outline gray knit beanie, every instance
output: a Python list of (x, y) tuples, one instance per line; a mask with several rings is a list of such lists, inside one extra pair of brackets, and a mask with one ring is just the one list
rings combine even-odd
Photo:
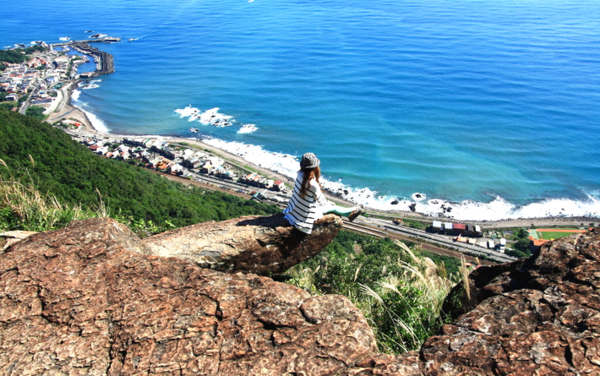
[(302, 157), (302, 159), (300, 163), (301, 168), (306, 168), (310, 169), (318, 167), (320, 163), (320, 161), (316, 156), (314, 153), (305, 153)]

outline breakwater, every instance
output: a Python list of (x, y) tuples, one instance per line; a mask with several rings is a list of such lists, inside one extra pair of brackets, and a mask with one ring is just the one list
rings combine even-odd
[(87, 77), (95, 77), (106, 74), (114, 73), (114, 61), (113, 56), (109, 54), (91, 46), (86, 42), (75, 42), (71, 43), (71, 47), (79, 52), (84, 54), (93, 56), (96, 63), (96, 70), (93, 72), (87, 74)]

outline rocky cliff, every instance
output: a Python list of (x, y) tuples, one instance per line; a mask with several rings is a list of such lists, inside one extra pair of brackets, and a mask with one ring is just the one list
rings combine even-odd
[(290, 226), (281, 213), (270, 217), (248, 216), (220, 222), (205, 222), (170, 231), (144, 239), (142, 243), (151, 255), (172, 256), (192, 260), (202, 267), (223, 271), (251, 273), (273, 276), (284, 272), (291, 267), (321, 252), (335, 237), (342, 227), (342, 218), (332, 214), (326, 215), (315, 223), (312, 233), (307, 235)]
[(142, 243), (129, 229), (110, 219), (94, 219), (73, 223), (65, 229), (33, 235), (7, 248), (0, 257), (0, 373), (4, 375), (266, 375), (296, 374), (327, 375), (337, 373), (377, 350), (372, 332), (362, 316), (348, 300), (341, 296), (312, 297), (298, 288), (255, 275), (229, 274), (201, 268), (189, 260), (146, 255)]
[(457, 285), (446, 300), (444, 311), (458, 315), (457, 321), (443, 326), (438, 334), (427, 340), (420, 350), (395, 357), (379, 355), (366, 359), (359, 363), (362, 367), (341, 374), (346, 375), (600, 375), (600, 231), (596, 229), (588, 234), (574, 236), (546, 244), (539, 253), (530, 258), (506, 264), (479, 268), (469, 276), (470, 298), (461, 284)]
[(362, 316), (346, 298), (337, 295), (313, 297), (295, 287), (251, 274), (229, 274), (199, 267), (197, 263), (186, 259), (148, 255), (147, 246), (125, 227), (109, 219), (95, 219), (73, 223), (63, 230), (36, 234), (10, 245), (0, 256), (0, 375), (383, 375), (583, 375), (600, 374), (599, 335), (600, 233), (594, 232), (557, 241), (544, 247), (539, 254), (527, 260), (479, 269), (469, 277), (470, 298), (459, 285), (448, 298), (446, 308), (461, 315), (451, 324), (447, 324), (418, 351), (396, 356), (378, 354), (370, 328)]

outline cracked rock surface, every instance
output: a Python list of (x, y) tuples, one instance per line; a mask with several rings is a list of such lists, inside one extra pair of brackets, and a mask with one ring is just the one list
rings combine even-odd
[(310, 297), (304, 290), (252, 274), (229, 274), (202, 268), (188, 260), (147, 255), (139, 239), (125, 226), (106, 218), (75, 222), (61, 230), (35, 234), (5, 250), (0, 257), (0, 375), (332, 375), (340, 372), (376, 351), (373, 333), (358, 310), (343, 296)]
[(600, 231), (596, 229), (586, 234), (573, 236), (548, 243), (534, 256), (516, 262), (476, 269), (469, 277), (471, 299), (466, 299), (463, 287), (459, 284), (448, 297), (444, 308), (446, 312), (465, 312), (452, 324), (444, 325), (440, 332), (427, 340), (420, 350), (397, 356), (378, 355), (364, 359), (351, 370), (344, 371), (342, 375), (592, 375), (600, 375)]
[(316, 221), (311, 235), (305, 235), (290, 225), (281, 213), (270, 217), (247, 216), (220, 222), (205, 222), (166, 232), (143, 239), (142, 242), (150, 254), (162, 256), (172, 256), (191, 260), (203, 267), (222, 271), (252, 273), (262, 275), (278, 275), (295, 265), (318, 254), (333, 240), (342, 227), (343, 221), (339, 216), (329, 214)]
[(343, 296), (333, 295), (311, 297), (303, 290), (252, 274), (230, 274), (203, 268), (187, 259), (149, 255), (146, 247), (129, 229), (110, 219), (93, 219), (73, 223), (64, 229), (32, 235), (7, 247), (0, 255), (0, 375), (361, 375), (600, 375), (600, 234), (598, 230), (548, 243), (535, 256), (512, 263), (479, 268), (469, 276), (470, 299), (460, 284), (449, 294), (444, 309), (457, 317), (452, 324), (446, 324), (418, 350), (396, 356), (378, 353), (372, 332), (360, 312)]

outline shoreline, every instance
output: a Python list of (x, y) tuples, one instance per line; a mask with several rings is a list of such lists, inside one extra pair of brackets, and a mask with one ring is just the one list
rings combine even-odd
[[(248, 161), (241, 157), (230, 152), (208, 144), (196, 139), (170, 135), (135, 135), (103, 132), (95, 128), (85, 112), (71, 103), (73, 91), (77, 89), (78, 79), (61, 88), (63, 97), (56, 109), (48, 117), (47, 122), (52, 123), (64, 118), (71, 118), (76, 119), (83, 125), (78, 129), (78, 133), (86, 133), (91, 136), (102, 137), (145, 137), (159, 138), (170, 143), (187, 143), (199, 148), (208, 150), (214, 154), (218, 154), (241, 165), (256, 171), (275, 180), (280, 180), (289, 185), (294, 185), (294, 179)], [(538, 227), (543, 226), (549, 227), (558, 226), (586, 227), (593, 222), (597, 227), (600, 217), (542, 217), (490, 220), (458, 220), (449, 216), (433, 216), (417, 212), (401, 210), (376, 210), (365, 207), (365, 211), (372, 215), (379, 215), (393, 218), (395, 217), (419, 221), (466, 222), (488, 228)], [(328, 200), (343, 206), (355, 206), (356, 203), (342, 199), (328, 192), (324, 192)]]

